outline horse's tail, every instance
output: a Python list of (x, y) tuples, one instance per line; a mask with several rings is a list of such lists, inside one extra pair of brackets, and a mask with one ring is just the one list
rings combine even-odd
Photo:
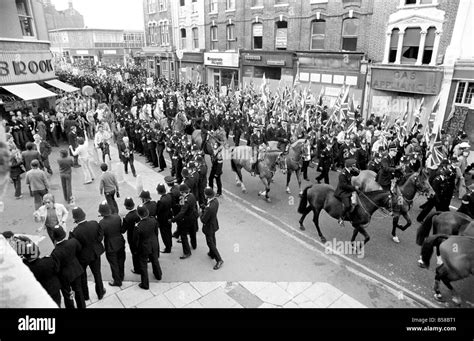
[(308, 193), (307, 195), (308, 190), (313, 186), (311, 185), (309, 186), (308, 186), (304, 189), (300, 199), (300, 201), (298, 209), (298, 213), (303, 214), (304, 214), (305, 211), (308, 203)]
[(416, 237), (416, 241), (417, 245), (422, 246), (423, 242), (428, 236), (432, 227), (432, 222), (434, 217), (442, 213), (442, 212), (437, 211), (437, 212), (430, 213), (425, 219), (419, 227), (417, 231)]
[(236, 172), (237, 174), (237, 169), (234, 159), (231, 159), (231, 165), (232, 171)]
[(439, 234), (426, 238), (422, 246), (421, 253), (421, 258), (424, 264), (429, 268), (431, 257), (432, 256), (434, 247), (439, 247), (440, 244), (444, 241), (449, 238), (449, 236), (444, 234)]

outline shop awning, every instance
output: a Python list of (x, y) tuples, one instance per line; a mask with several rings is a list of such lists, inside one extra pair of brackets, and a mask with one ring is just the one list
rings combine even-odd
[(10, 92), (24, 100), (31, 100), (56, 96), (56, 94), (42, 87), (36, 83), (27, 83), (23, 84), (20, 84), (4, 86), (1, 87)]
[(63, 82), (56, 79), (51, 80), (47, 81), (44, 82), (54, 87), (64, 91), (67, 92), (74, 92), (79, 90), (80, 89), (73, 86)]

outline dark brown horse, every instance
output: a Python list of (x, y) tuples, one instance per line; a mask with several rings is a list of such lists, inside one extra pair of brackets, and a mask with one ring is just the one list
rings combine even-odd
[(456, 305), (461, 305), (461, 297), (455, 290), (451, 284), (451, 282), (460, 280), (468, 277), (474, 274), (474, 222), (471, 222), (460, 235), (454, 236), (450, 236), (443, 234), (434, 235), (431, 239), (425, 241), (422, 248), (422, 261), (428, 268), (432, 256), (434, 247), (439, 248), (442, 263), (436, 268), (434, 291), (435, 291), (434, 298), (443, 302), (443, 297), (440, 291), (440, 281), (442, 281), (451, 292), (453, 301)]
[[(326, 239), (321, 232), (319, 225), (319, 217), (321, 210), (325, 210), (332, 218), (339, 219), (343, 213), (343, 207), (341, 201), (333, 195), (335, 191), (332, 186), (324, 184), (316, 184), (306, 188), (303, 192), (298, 209), (298, 212), (303, 215), (299, 221), (301, 230), (305, 230), (303, 223), (306, 216), (313, 210), (313, 220), (322, 243), (326, 243)], [(388, 208), (390, 204), (390, 193), (386, 191), (374, 191), (365, 193), (359, 192), (359, 202), (351, 216), (351, 222), (354, 229), (351, 242), (354, 242), (359, 232), (365, 237), (364, 244), (371, 239), (365, 229), (370, 222), (372, 214), (378, 209), (382, 207)]]
[[(392, 227), (392, 240), (397, 243), (401, 243), (396, 233), (397, 228), (404, 231), (411, 226), (412, 222), (408, 213), (412, 205), (416, 193), (419, 192), (425, 194), (433, 193), (433, 190), (428, 180), (428, 176), (426, 172), (420, 170), (420, 172), (416, 172), (409, 175), (405, 182), (398, 187), (398, 192), (401, 193), (401, 196), (393, 198), (391, 208), (390, 208), (393, 214)], [(369, 170), (362, 170), (358, 176), (352, 178), (352, 184), (359, 187), (361, 191), (366, 192), (378, 190), (383, 188), (375, 181), (376, 173)], [(403, 226), (398, 223), (401, 215), (406, 220), (406, 224)]]
[[(474, 204), (470, 200), (469, 202), (463, 203), (456, 213), (449, 211), (445, 212), (437, 211), (429, 214), (418, 228), (416, 238), (416, 243), (421, 247), (425, 241), (432, 242), (435, 237), (428, 237), (432, 229), (434, 235), (459, 235), (463, 233), (472, 221), (472, 217), (462, 212), (470, 212), (469, 206)], [(421, 255), (418, 261), (420, 267), (426, 267), (423, 261)], [(437, 247), (438, 264), (440, 264), (440, 251)]]
[(287, 176), (286, 189), (286, 193), (291, 194), (290, 190), (289, 185), (291, 178), (292, 173), (295, 172), (299, 187), (299, 193), (301, 196), (302, 192), (301, 183), (302, 183), (301, 179), (302, 157), (305, 140), (303, 139), (299, 139), (290, 145), (289, 150), (287, 155), (279, 161), (280, 167), (285, 174), (285, 171)]

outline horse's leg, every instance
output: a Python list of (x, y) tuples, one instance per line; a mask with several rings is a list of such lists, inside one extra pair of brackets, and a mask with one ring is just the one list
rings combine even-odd
[(291, 170), (288, 170), (286, 175), (287, 175), (286, 189), (286, 193), (289, 194), (291, 194), (290, 187), (289, 189), (289, 184), (291, 180), (291, 176), (292, 174)]
[(259, 196), (264, 196), (266, 201), (269, 202), (271, 202), (271, 198), (270, 200), (268, 193), (270, 192), (270, 180), (272, 179), (268, 179), (264, 177), (262, 177), (261, 180), (265, 187), (265, 189), (261, 192), (259, 192)]
[(243, 168), (239, 167), (237, 168), (237, 172), (240, 182), (241, 189), (243, 193), (246, 193), (247, 192), (246, 189), (245, 185), (244, 185), (242, 173), (242, 169)]
[(363, 226), (358, 226), (359, 230), (359, 231), (364, 237), (364, 245), (367, 244), (367, 243), (370, 239), (370, 237), (366, 230)]
[(394, 215), (392, 221), (392, 240), (396, 243), (400, 243), (400, 241), (397, 235), (396, 234), (396, 230), (399, 226), (400, 213), (394, 213)]
[(354, 227), (353, 234), (351, 240), (352, 244), (354, 242), (359, 232), (358, 228)]
[(445, 285), (451, 292), (453, 296), (453, 300), (455, 304), (459, 306), (461, 304), (461, 300), (460, 296), (456, 292), (451, 284), (451, 280), (449, 276), (448, 270), (444, 264), (440, 264), (436, 269), (436, 272), (434, 288), (435, 294), (434, 296), (436, 300), (441, 301), (443, 301), (443, 297), (439, 289), (439, 282), (442, 281)]
[(312, 210), (312, 209), (311, 205), (308, 205), (305, 209), (305, 210), (301, 217), (299, 221), (300, 226), (300, 230), (305, 230), (305, 228), (303, 224), (305, 218)]
[(401, 212), (403, 217), (406, 221), (406, 224), (403, 226), (398, 226), (398, 228), (402, 231), (404, 231), (410, 227), (412, 223), (411, 219), (408, 213), (408, 211), (402, 210), (402, 212)]
[(299, 195), (301, 198), (303, 191), (301, 187), (302, 182), (301, 177), (301, 170), (299, 167), (295, 172), (298, 183), (299, 189)]
[(320, 210), (314, 209), (313, 221), (318, 232), (318, 234), (322, 243), (325, 244), (327, 241), (325, 237), (323, 235), (320, 229), (319, 224), (319, 220)]

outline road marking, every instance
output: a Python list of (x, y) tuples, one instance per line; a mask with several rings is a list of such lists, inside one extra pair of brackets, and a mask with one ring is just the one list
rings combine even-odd
[[(272, 226), (287, 236), (295, 240), (304, 245), (311, 250), (315, 251), (323, 257), (338, 265), (342, 265), (350, 271), (366, 279), (369, 279), (373, 282), (378, 284), (388, 290), (396, 296), (397, 296), (399, 292), (404, 292), (408, 294), (429, 307), (438, 308), (439, 306), (433, 303), (414, 292), (394, 282), (381, 274), (378, 273), (331, 248), (329, 249), (334, 253), (346, 261), (358, 267), (371, 274), (372, 276), (377, 277), (390, 284), (392, 287), (376, 279), (369, 276), (350, 266), (342, 264), (322, 251), (309, 244), (284, 230), (280, 227), (267, 219), (245, 207), (234, 200), (226, 198), (235, 205), (240, 207), (248, 213), (254, 216)], [(299, 230), (286, 223), (267, 212), (263, 212), (266, 214), (277, 220), (297, 234), (305, 238), (311, 238)], [(230, 196), (236, 198), (242, 201), (246, 204), (252, 207), (256, 207), (254, 205), (230, 192), (226, 189), (222, 189)], [(320, 241), (312, 239), (311, 240), (325, 248), (327, 247)]]

